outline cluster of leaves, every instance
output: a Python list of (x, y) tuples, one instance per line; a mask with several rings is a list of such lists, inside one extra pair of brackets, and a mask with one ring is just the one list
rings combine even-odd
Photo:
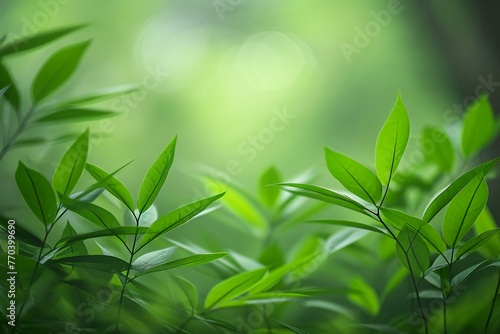
[[(113, 116), (117, 113), (110, 110), (91, 108), (87, 106), (104, 100), (116, 97), (131, 91), (133, 87), (120, 87), (108, 88), (64, 101), (51, 101), (47, 99), (60, 89), (72, 76), (89, 46), (92, 41), (88, 40), (64, 47), (53, 53), (43, 64), (36, 74), (31, 85), (31, 96), (23, 96), (18, 88), (10, 70), (7, 65), (9, 57), (15, 57), (26, 52), (34, 50), (80, 29), (85, 26), (73, 26), (40, 33), (26, 38), (21, 38), (7, 42), (6, 36), (0, 39), (0, 96), (5, 97), (1, 101), (0, 108), (2, 112), (2, 144), (0, 152), (0, 162), (11, 149), (39, 144), (49, 141), (64, 141), (76, 137), (71, 133), (66, 133), (54, 138), (47, 138), (47, 134), (36, 130), (42, 126), (85, 121), (90, 121)], [(31, 135), (27, 135), (28, 128)]]

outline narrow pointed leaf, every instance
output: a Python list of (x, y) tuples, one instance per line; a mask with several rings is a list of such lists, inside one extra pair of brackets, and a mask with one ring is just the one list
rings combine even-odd
[(473, 274), (483, 268), (480, 267), (488, 261), (484, 261), (479, 263), (475, 264), (459, 273), (451, 280), (451, 287), (455, 287), (461, 284), (465, 281)]
[(65, 237), (58, 241), (57, 246), (68, 245), (80, 241), (110, 236), (116, 236), (116, 237), (128, 235), (135, 235), (136, 233), (139, 235), (146, 234), (148, 230), (148, 227), (125, 226), (119, 226), (121, 227), (109, 228), (103, 230), (85, 233), (80, 234), (70, 237)]
[(9, 88), (10, 86), (10, 84), (0, 89), (0, 97), (2, 97)]
[(170, 247), (151, 252), (143, 255), (138, 258), (133, 262), (132, 267), (135, 270), (139, 272), (145, 271), (153, 267), (163, 264), (167, 260), (172, 257), (175, 252), (176, 248), (174, 245), (174, 247)]
[(216, 260), (226, 255), (226, 253), (211, 253), (207, 254), (198, 254), (190, 256), (169, 262), (155, 266), (143, 271), (138, 273), (136, 276), (137, 277), (156, 272), (178, 268), (195, 266), (205, 264)]
[(425, 211), (422, 219), (427, 222), (430, 222), (435, 216), (438, 213), (472, 180), (477, 176), (481, 175), (485, 176), (500, 160), (500, 158), (497, 158), (490, 161), (484, 163), (476, 167), (464, 174), (454, 181), (444, 190), (437, 195), (430, 203), (427, 207)]
[(280, 192), (280, 188), (275, 186), (269, 186), (282, 182), (282, 178), (278, 170), (274, 166), (267, 169), (262, 175), (259, 181), (259, 191), (260, 197), (263, 203), (269, 207), (272, 207), (276, 202), (279, 196)]
[(86, 25), (77, 25), (75, 26), (65, 27), (39, 33), (32, 36), (26, 37), (21, 37), (5, 45), (0, 48), (0, 58), (7, 55), (28, 50), (44, 45), (64, 36), (76, 30), (80, 29)]
[(54, 192), (48, 180), (41, 174), (27, 167), (20, 161), (16, 171), (15, 178), (19, 189), (24, 199), (37, 218), (46, 225), (51, 224), (54, 220), (57, 213), (57, 206)]
[(10, 74), (8, 70), (0, 60), (0, 87), (9, 87), (7, 91), (5, 91), (3, 96), (16, 110), (16, 112), (19, 112), (20, 102), (20, 97), (18, 91)]
[(59, 163), (54, 173), (52, 181), (52, 185), (56, 192), (60, 193), (66, 196), (69, 195), (76, 185), (79, 180), (84, 169), (88, 153), (89, 141), (89, 130), (87, 129), (74, 143), (65, 154)]
[(408, 142), (410, 131), (410, 126), (407, 112), (400, 95), (399, 94), (396, 103), (390, 115), (379, 134), (376, 145), (376, 170), (381, 183), (384, 185), (388, 185), (392, 177), (395, 173), (406, 148)]
[(422, 277), (422, 276), (430, 266), (430, 262), (429, 251), (427, 246), (418, 233), (409, 227), (405, 226), (397, 236), (398, 243), (396, 243), (396, 253), (401, 263), (416, 277)]
[(53, 123), (76, 122), (82, 122), (98, 120), (119, 115), (119, 113), (117, 112), (106, 110), (102, 110), (83, 108), (66, 108), (62, 110), (57, 110), (53, 112), (46, 115), (40, 117), (36, 119), (36, 122), (43, 123)]
[(92, 164), (86, 163), (85, 169), (98, 181), (108, 180), (105, 183), (105, 189), (124, 204), (132, 211), (134, 210), (134, 203), (131, 195), (129, 191), (119, 180), (102, 169)]
[[(481, 247), (494, 238), (498, 238), (500, 234), (500, 228), (496, 228), (498, 229), (490, 230), (486, 231), (472, 238), (459, 248), (456, 254), (456, 259), (458, 259), (462, 256), (475, 250)], [(498, 252), (497, 256), (500, 255)]]
[(308, 296), (302, 294), (289, 292), (268, 292), (259, 294), (247, 296), (234, 300), (227, 301), (219, 304), (217, 306), (218, 309), (226, 308), (241, 307), (251, 305), (255, 305), (274, 304), (288, 302), (299, 298), (303, 298)]
[[(39, 248), (44, 247), (44, 244), (42, 240), (37, 236), (30, 231), (26, 229), (19, 224), (16, 223), (15, 227), (16, 227), (15, 231), (16, 231), (15, 235), (16, 239), (17, 240), (22, 242)], [(2, 224), (0, 228), (6, 232), (4, 233), (8, 233), (6, 225)], [(3, 222), (7, 222), (9, 219), (5, 217), (1, 217), (1, 218)], [(5, 240), (7, 240), (7, 236), (5, 236)]]
[(350, 286), (351, 290), (349, 293), (348, 298), (355, 304), (368, 313), (372, 315), (378, 314), (380, 307), (380, 302), (377, 293), (373, 288), (360, 278), (356, 278), (351, 281)]
[(356, 195), (368, 202), (374, 204), (380, 199), (382, 192), (382, 187), (380, 182), (376, 175), (370, 170), (364, 166), (350, 158), (332, 150), (325, 148), (326, 163), (330, 172), (344, 187)]
[(435, 127), (428, 127), (423, 130), (421, 141), (422, 150), (427, 157), (439, 166), (441, 170), (448, 173), (453, 170), (455, 158), (455, 151), (451, 142), (447, 134), (440, 129)]
[(468, 185), (463, 188), (451, 202), (446, 212), (443, 224), (443, 236), (448, 245), (454, 247), (465, 235), (473, 225), (485, 206), (488, 198), (488, 188), (483, 178), (483, 176), (479, 175), (471, 181)]
[(356, 222), (341, 220), (321, 219), (323, 220), (313, 220), (306, 222), (309, 223), (317, 223), (337, 226), (341, 226), (365, 230), (378, 233), (385, 235), (387, 235), (385, 231), (383, 229), (370, 225)]
[(119, 227), (120, 225), (114, 215), (105, 209), (93, 204), (72, 199), (65, 197), (61, 194), (59, 194), (62, 203), (65, 207), (83, 217), (87, 219), (100, 227), (111, 228)]
[(138, 208), (141, 213), (147, 210), (152, 205), (165, 181), (174, 159), (177, 137), (174, 138), (167, 147), (161, 154), (154, 163), (147, 173), (141, 185), (138, 198)]
[(130, 85), (124, 86), (110, 87), (94, 92), (82, 97), (79, 97), (68, 100), (51, 107), (57, 109), (62, 109), (63, 107), (85, 105), (99, 102), (123, 96), (138, 90), (139, 87), (134, 86)]
[(49, 263), (55, 263), (66, 264), (74, 266), (95, 269), (113, 273), (117, 272), (121, 272), (127, 269), (128, 263), (121, 259), (112, 256), (106, 255), (83, 255), (81, 256), (72, 256), (54, 259), (50, 260)]
[(267, 268), (262, 268), (255, 270), (241, 273), (231, 277), (219, 283), (212, 288), (206, 297), (204, 306), (206, 310), (217, 308), (218, 304), (231, 300), (241, 295), (249, 290), (265, 276), (267, 272)]
[(63, 48), (56, 52), (45, 62), (33, 81), (32, 91), (33, 101), (38, 102), (52, 93), (70, 78), (70, 77), (76, 69), (85, 51), (89, 45), (91, 41), (87, 41), (76, 44)]
[(483, 95), (474, 102), (467, 111), (463, 122), (462, 135), (462, 139), (461, 143), (462, 151), (465, 157), (469, 157), (476, 153), (487, 144), (488, 144), (494, 135), (495, 125), (493, 112), (488, 100), (487, 96)]

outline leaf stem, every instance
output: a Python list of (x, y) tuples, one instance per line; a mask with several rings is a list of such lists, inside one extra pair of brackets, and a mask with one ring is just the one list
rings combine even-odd
[(35, 109), (34, 105), (31, 108), (26, 114), (20, 121), (18, 126), (15, 131), (11, 134), (7, 140), (3, 145), (1, 150), (0, 151), (0, 162), (15, 142), (17, 139), (23, 132), (27, 126)]

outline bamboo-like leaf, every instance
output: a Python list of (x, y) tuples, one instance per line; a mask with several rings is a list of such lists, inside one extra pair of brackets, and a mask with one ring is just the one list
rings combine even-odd
[[(307, 184), (293, 183), (282, 183), (278, 185), (284, 186), (286, 191), (302, 196), (316, 199), (325, 202), (341, 206), (363, 214), (368, 215), (367, 210), (362, 204), (349, 197), (329, 189), (314, 185)], [(290, 190), (286, 188), (295, 188), (300, 189), (305, 191)]]
[(93, 204), (72, 199), (59, 194), (60, 199), (63, 205), (70, 210), (87, 219), (100, 227), (111, 228), (119, 227), (120, 225), (114, 215), (105, 209)]
[(462, 151), (465, 157), (469, 157), (477, 152), (490, 142), (494, 134), (495, 129), (495, 125), (493, 112), (488, 100), (487, 96), (483, 95), (474, 102), (467, 111), (463, 122), (462, 135), (462, 139), (461, 143)]
[(0, 87), (8, 87), (8, 90), (4, 92), (4, 97), (14, 108), (19, 113), (20, 102), (20, 98), (18, 90), (15, 85), (11, 75), (1, 60), (0, 63)]
[(104, 187), (108, 191), (115, 197), (128, 207), (130, 211), (134, 211), (134, 202), (130, 193), (130, 192), (119, 180), (102, 169), (92, 164), (86, 163), (85, 169), (98, 181), (107, 180)]
[(177, 137), (175, 136), (171, 142), (154, 163), (147, 173), (141, 185), (138, 198), (138, 208), (141, 213), (147, 210), (152, 205), (165, 181), (174, 159)]
[(350, 158), (332, 150), (325, 148), (326, 163), (330, 172), (345, 188), (366, 201), (375, 205), (380, 198), (382, 193), (382, 187), (380, 182), (376, 175), (370, 170), (364, 166)]
[[(479, 235), (488, 231), (496, 229), (498, 225), (495, 220), (487, 206), (486, 205), (482, 212), (479, 216), (474, 225), (474, 230), (476, 235)], [(485, 245), (478, 250), (481, 254), (489, 258), (498, 258), (500, 251), (500, 234), (492, 237)]]
[(451, 287), (455, 287), (462, 284), (465, 281), (473, 274), (478, 271), (484, 268), (480, 267), (488, 261), (483, 261), (481, 262), (473, 265), (459, 273), (451, 280)]
[(229, 301), (241, 295), (249, 290), (265, 276), (267, 272), (267, 268), (262, 268), (255, 270), (241, 273), (231, 277), (215, 285), (209, 292), (205, 300), (204, 306), (206, 310), (217, 308), (218, 304)]
[(401, 263), (416, 277), (422, 277), (422, 276), (430, 266), (430, 262), (429, 251), (425, 242), (421, 238), (419, 234), (408, 226), (405, 226), (400, 232), (397, 237), (398, 242), (396, 244), (396, 253)]
[(455, 151), (451, 142), (447, 134), (440, 129), (435, 127), (426, 127), (423, 131), (421, 142), (422, 151), (426, 154), (427, 157), (439, 166), (441, 170), (448, 173), (453, 170), (455, 158)]
[(15, 174), (16, 183), (24, 199), (37, 218), (47, 226), (53, 222), (57, 213), (57, 205), (53, 189), (45, 177), (39, 173), (27, 167), (20, 161)]
[(74, 189), (83, 172), (88, 154), (89, 140), (89, 130), (87, 129), (74, 143), (65, 154), (59, 163), (54, 173), (52, 181), (52, 185), (55, 191), (66, 196)]
[(341, 226), (365, 230), (372, 232), (381, 233), (379, 234), (387, 235), (387, 233), (382, 229), (375, 226), (370, 225), (362, 223), (354, 222), (350, 221), (340, 220), (323, 219), (321, 220), (313, 220), (306, 222), (309, 223), (317, 223), (337, 226)]
[(119, 258), (107, 255), (83, 255), (79, 256), (70, 256), (61, 258), (53, 259), (46, 263), (61, 264), (65, 264), (74, 266), (100, 270), (113, 273), (120, 272), (126, 270), (128, 266), (127, 262)]
[(46, 44), (51, 42), (85, 26), (86, 25), (77, 25), (75, 26), (65, 27), (39, 33), (32, 36), (19, 38), (5, 45), (0, 48), (0, 58), (1, 58), (7, 55), (32, 49)]
[(269, 207), (272, 207), (276, 202), (279, 196), (280, 192), (280, 188), (275, 186), (269, 186), (282, 182), (282, 178), (279, 172), (276, 167), (272, 166), (265, 171), (261, 176), (259, 183), (259, 191), (260, 197), (263, 203)]
[(476, 167), (464, 174), (454, 181), (444, 190), (437, 195), (430, 203), (427, 207), (425, 211), (422, 219), (427, 222), (430, 222), (435, 216), (438, 213), (472, 180), (477, 176), (481, 175), (485, 176), (500, 160), (500, 158), (496, 158), (480, 165)]
[(470, 183), (463, 188), (451, 202), (446, 212), (443, 224), (443, 236), (448, 245), (454, 247), (465, 235), (473, 225), (485, 206), (488, 198), (488, 188), (484, 180), (482, 174), (474, 178)]
[(486, 231), (472, 238), (459, 248), (456, 254), (456, 259), (460, 259), (464, 255), (473, 251), (483, 246), (489, 241), (494, 238), (498, 238), (500, 231), (500, 227), (495, 229)]
[(299, 298), (303, 298), (308, 296), (299, 293), (287, 292), (267, 292), (243, 297), (237, 299), (224, 302), (217, 305), (217, 309), (227, 308), (242, 307), (250, 305), (274, 304), (288, 302)]
[(77, 108), (66, 108), (62, 110), (57, 110), (36, 119), (36, 122), (43, 123), (54, 123), (75, 122), (79, 122), (92, 121), (110, 117), (117, 116), (119, 113), (113, 111), (105, 110), (90, 109), (86, 108)]
[(223, 193), (193, 202), (177, 209), (160, 218), (150, 226), (147, 234), (143, 238), (140, 247), (141, 248), (147, 244), (172, 230), (184, 224), (206, 209), (212, 203), (224, 195), (224, 193)]
[(409, 138), (410, 130), (409, 118), (407, 112), (400, 95), (398, 94), (397, 100), (390, 115), (379, 134), (376, 145), (376, 170), (381, 183), (384, 185), (388, 185), (392, 177), (395, 173), (403, 155)]
[(352, 302), (371, 315), (375, 315), (379, 313), (380, 305), (379, 298), (376, 291), (361, 278), (358, 277), (350, 281), (351, 282), (350, 286), (351, 290), (349, 293), (348, 297)]
[(52, 93), (70, 78), (70, 77), (76, 69), (85, 51), (89, 45), (91, 41), (87, 41), (76, 44), (61, 49), (52, 55), (43, 65), (35, 77), (32, 88), (32, 92), (33, 100), (35, 103), (40, 101)]
[(163, 264), (167, 260), (172, 257), (175, 252), (176, 248), (174, 245), (173, 247), (169, 247), (164, 249), (157, 250), (143, 255), (138, 258), (133, 262), (132, 267), (135, 270), (139, 272), (145, 271), (156, 266)]
[(70, 237), (65, 237), (58, 241), (57, 246), (68, 245), (77, 242), (97, 238), (111, 236), (116, 236), (116, 237), (128, 235), (135, 235), (136, 233), (139, 235), (146, 234), (148, 230), (148, 227), (125, 226), (119, 226), (121, 227), (109, 228), (97, 231), (80, 234)]
[(138, 90), (139, 87), (131, 85), (123, 85), (125, 86), (108, 87), (81, 97), (73, 98), (60, 103), (56, 105), (51, 106), (52, 109), (60, 109), (77, 106), (90, 104), (99, 102), (123, 96)]
[(226, 255), (226, 253), (211, 253), (207, 254), (198, 254), (190, 256), (169, 262), (155, 266), (143, 271), (139, 272), (135, 277), (137, 277), (156, 272), (178, 268), (195, 266), (205, 264), (216, 260)]

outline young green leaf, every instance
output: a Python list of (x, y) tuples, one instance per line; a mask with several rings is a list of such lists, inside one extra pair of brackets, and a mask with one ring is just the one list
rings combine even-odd
[(380, 308), (380, 303), (379, 298), (376, 291), (361, 278), (357, 277), (352, 280), (350, 286), (351, 290), (349, 293), (348, 298), (355, 304), (368, 313), (372, 315), (378, 315)]
[(92, 164), (88, 163), (85, 166), (85, 168), (90, 174), (93, 177), (99, 182), (106, 180), (104, 185), (105, 189), (124, 204), (125, 204), (130, 211), (134, 211), (134, 202), (131, 195), (129, 191), (119, 180), (102, 169)]
[[(456, 254), (456, 259), (458, 259), (462, 256), (477, 249), (481, 247), (494, 238), (498, 238), (500, 235), (500, 228), (496, 228), (498, 229), (489, 230), (482, 233), (472, 238), (459, 248)], [(498, 252), (497, 257), (499, 253)]]
[(77, 25), (75, 26), (65, 27), (39, 33), (32, 36), (19, 38), (7, 44), (0, 48), (0, 58), (1, 58), (7, 55), (32, 49), (46, 44), (51, 42), (85, 26), (86, 25)]
[(101, 270), (107, 272), (115, 273), (117, 272), (121, 272), (127, 269), (128, 263), (123, 260), (116, 257), (111, 256), (107, 255), (82, 255), (78, 256), (70, 256), (61, 258), (53, 259), (46, 263), (61, 264), (66, 264), (74, 266)]
[(387, 235), (387, 234), (383, 229), (370, 225), (363, 223), (353, 222), (351, 221), (339, 220), (323, 219), (321, 220), (312, 220), (307, 222), (310, 223), (318, 223), (331, 225), (348, 227), (352, 228), (365, 230), (378, 233), (385, 235)]
[(9, 72), (1, 60), (0, 62), (0, 87), (8, 87), (8, 90), (4, 94), (5, 99), (12, 105), (17, 112), (19, 112), (20, 103), (20, 99), (18, 91)]
[(353, 193), (366, 201), (375, 205), (380, 198), (382, 193), (382, 187), (379, 180), (375, 174), (367, 168), (354, 160), (339, 153), (326, 148), (325, 149), (326, 164), (331, 174), (346, 188)]
[(71, 237), (65, 237), (58, 241), (56, 246), (69, 245), (76, 242), (97, 238), (111, 236), (121, 237), (126, 235), (145, 234), (147, 233), (148, 229), (147, 227), (125, 226), (119, 226), (121, 227), (109, 228), (97, 231), (79, 234)]
[[(474, 230), (476, 235), (479, 235), (488, 231), (496, 229), (498, 225), (489, 210), (487, 206), (485, 207), (479, 216), (474, 225)], [(492, 237), (484, 246), (479, 249), (479, 252), (483, 255), (489, 258), (497, 258), (500, 253), (500, 234)]]
[(87, 219), (100, 227), (111, 228), (119, 227), (120, 225), (114, 215), (105, 209), (93, 204), (72, 199), (60, 194), (59, 195), (61, 202), (65, 207), (83, 217)]
[(83, 172), (87, 158), (89, 143), (89, 130), (87, 129), (74, 143), (65, 154), (59, 163), (54, 173), (52, 181), (52, 185), (55, 191), (66, 196), (74, 189)]
[(279, 196), (280, 192), (280, 188), (276, 186), (268, 186), (273, 185), (282, 182), (282, 178), (279, 172), (276, 167), (272, 166), (265, 171), (262, 175), (259, 181), (259, 191), (262, 202), (269, 207), (272, 207), (276, 202)]
[(156, 272), (178, 268), (195, 266), (205, 264), (216, 260), (226, 255), (226, 253), (210, 253), (208, 254), (198, 254), (190, 256), (169, 262), (152, 267), (138, 273), (135, 277), (137, 277)]
[(138, 198), (138, 208), (141, 213), (147, 210), (152, 205), (165, 181), (174, 159), (177, 137), (176, 135), (170, 143), (157, 159), (147, 173), (141, 185)]
[[(284, 187), (284, 191), (285, 190), (294, 194), (319, 200), (324, 202), (333, 204), (341, 206), (363, 214), (368, 215), (367, 210), (362, 204), (349, 197), (329, 189), (322, 187), (314, 185), (297, 183), (281, 183), (280, 185)], [(300, 189), (305, 191), (300, 191), (292, 190), (295, 188)], [(291, 190), (286, 188), (293, 188)]]
[(231, 277), (215, 285), (209, 292), (205, 300), (204, 306), (206, 310), (217, 308), (218, 304), (231, 300), (241, 295), (249, 290), (265, 276), (267, 272), (267, 268), (261, 268), (256, 270), (244, 272)]
[(56, 105), (51, 106), (51, 109), (66, 109), (67, 107), (71, 107), (84, 105), (91, 104), (107, 100), (126, 95), (133, 92), (138, 90), (139, 87), (130, 85), (124, 85), (122, 86), (110, 87), (94, 92), (82, 97), (73, 98), (60, 103)]
[(326, 241), (325, 244), (324, 249), (328, 255), (331, 255), (358, 241), (367, 235), (369, 231), (361, 230), (344, 229), (331, 235)]
[(477, 176), (480, 175), (484, 176), (494, 167), (495, 167), (500, 160), (500, 158), (497, 158), (490, 161), (484, 163), (476, 167), (464, 174), (454, 181), (444, 190), (431, 201), (427, 207), (425, 211), (422, 219), (427, 222), (429, 222), (468, 184)]
[(483, 95), (474, 102), (467, 111), (463, 123), (461, 147), (462, 145), (462, 151), (465, 157), (469, 157), (476, 153), (486, 145), (493, 137), (495, 128), (493, 112), (488, 100), (487, 96)]
[[(85, 245), (82, 241), (78, 241), (80, 242), (75, 242), (70, 245), (66, 244), (59, 248), (65, 248), (65, 246), (69, 246), (68, 251), (72, 254), (83, 255), (87, 255), (88, 251)], [(78, 235), (78, 234), (72, 226), (70, 222), (68, 220), (62, 235), (63, 240), (64, 239), (73, 238)]]
[(53, 189), (45, 177), (39, 173), (27, 167), (20, 161), (19, 162), (15, 175), (16, 182), (21, 193), (24, 199), (37, 218), (47, 226), (53, 222), (57, 213), (57, 204)]
[(384, 185), (388, 185), (392, 177), (395, 173), (403, 155), (409, 138), (410, 130), (409, 118), (407, 112), (400, 95), (398, 95), (396, 103), (390, 115), (379, 134), (376, 145), (376, 170), (381, 183)]
[(471, 228), (485, 206), (488, 198), (488, 188), (481, 174), (471, 181), (468, 185), (463, 188), (451, 202), (446, 212), (443, 224), (443, 236), (448, 245), (454, 247), (465, 235)]
[(487, 262), (486, 260), (479, 263), (473, 265), (459, 273), (451, 280), (451, 287), (455, 287), (462, 284), (465, 280), (466, 280), (474, 273), (484, 268), (485, 267), (481, 268), (481, 266)]
[(110, 117), (117, 116), (119, 113), (112, 111), (106, 110), (102, 110), (83, 108), (66, 108), (62, 110), (57, 110), (53, 112), (46, 115), (40, 117), (36, 119), (36, 122), (43, 123), (53, 123), (60, 122), (58, 123), (71, 122), (77, 122), (92, 121)]
[(173, 246), (148, 253), (141, 256), (134, 261), (132, 265), (133, 269), (139, 272), (145, 271), (149, 269), (164, 263), (167, 260), (172, 257), (177, 247)]
[(405, 226), (397, 236), (396, 253), (401, 263), (416, 277), (421, 277), (430, 266), (430, 262), (429, 251), (425, 242), (421, 239), (419, 234), (409, 227)]
[(160, 218), (150, 226), (148, 233), (143, 238), (140, 247), (141, 248), (147, 244), (172, 230), (184, 224), (206, 209), (212, 203), (224, 195), (224, 193), (223, 193), (193, 202), (177, 209)]
[[(294, 300), (298, 298), (303, 298), (308, 296), (299, 293), (287, 292), (267, 292), (269, 293), (264, 293), (247, 296), (234, 300), (223, 302), (217, 305), (217, 309), (238, 307), (242, 307), (250, 305), (254, 305), (273, 304), (287, 302)], [(275, 329), (272, 333), (276, 333)], [(287, 331), (286, 333), (291, 333)]]
[(81, 43), (75, 44), (61, 49), (52, 55), (44, 64), (36, 76), (33, 83), (32, 90), (33, 102), (38, 102), (52, 93), (64, 83), (66, 82), (76, 69), (85, 51), (89, 45), (91, 41), (86, 41)]
[(450, 173), (453, 169), (455, 157), (455, 152), (452, 144), (447, 134), (440, 129), (435, 127), (426, 127), (423, 131), (421, 142), (422, 151), (426, 154), (427, 157), (439, 166), (441, 170)]

